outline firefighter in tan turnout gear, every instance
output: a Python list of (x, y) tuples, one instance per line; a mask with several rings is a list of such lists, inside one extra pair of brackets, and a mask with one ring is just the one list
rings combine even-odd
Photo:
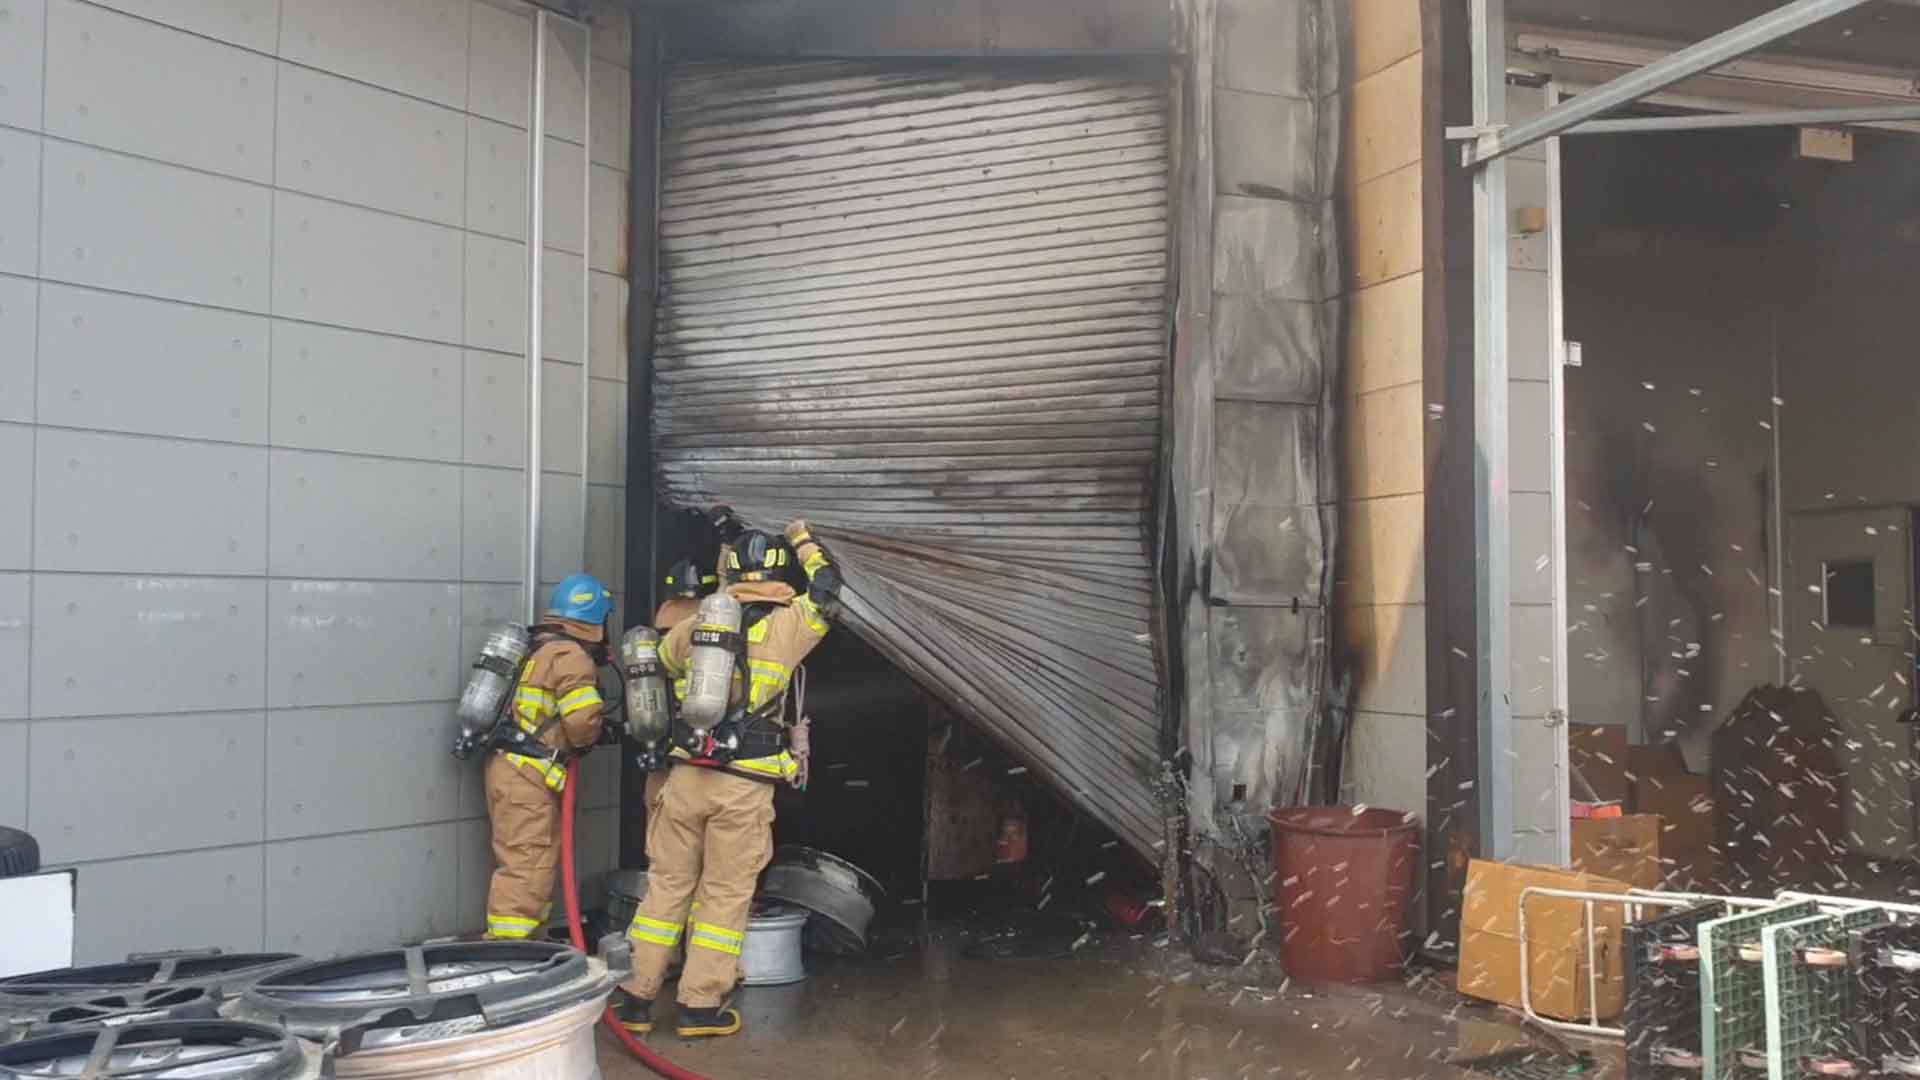
[[(795, 781), (800, 771), (784, 726), (784, 699), (795, 669), (828, 633), (827, 613), (837, 594), (840, 575), (802, 520), (786, 527), (787, 545), (763, 533), (741, 530), (725, 510), (718, 510), (725, 559), (722, 593), (703, 602), (699, 615), (677, 623), (660, 642), (659, 654), (683, 710), (674, 723), (673, 764), (664, 787), (648, 812), (648, 891), (628, 930), (634, 951), (634, 974), (614, 997), (619, 1020), (631, 1032), (652, 1030), (652, 1006), (676, 947), (685, 937), (687, 960), (679, 980), (677, 1031), (683, 1036), (729, 1035), (739, 1030), (742, 1018), (725, 1003), (735, 984), (756, 881), (772, 854), (773, 784)], [(722, 718), (707, 728), (695, 716), (701, 698), (699, 649), (732, 649), (735, 660)], [(737, 601), (738, 630), (732, 632), (707, 616), (721, 596)], [(778, 578), (790, 559), (796, 557), (810, 584), (801, 594)]]
[(559, 853), (560, 797), (567, 781), (567, 761), (592, 747), (601, 738), (603, 702), (597, 686), (595, 654), (605, 650), (605, 622), (613, 607), (612, 594), (594, 577), (576, 573), (554, 590), (545, 621), (532, 628), (532, 647), (509, 703), (511, 720), (530, 741), (489, 754), (484, 777), (495, 864), (487, 900), (487, 937), (498, 939), (525, 939), (545, 924), (550, 910)]

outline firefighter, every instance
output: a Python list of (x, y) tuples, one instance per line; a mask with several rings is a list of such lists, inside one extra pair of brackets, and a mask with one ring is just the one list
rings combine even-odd
[[(700, 597), (711, 591), (718, 583), (717, 574), (702, 573), (693, 559), (683, 559), (669, 567), (663, 581), (663, 594), (665, 598), (655, 613), (654, 628), (664, 635), (680, 622), (692, 617), (696, 611)], [(642, 760), (649, 767), (645, 774), (644, 789), (644, 804), (651, 813), (667, 775), (667, 765), (664, 759), (664, 750), (657, 751), (649, 747)], [(684, 686), (677, 692), (684, 695)]]
[(612, 594), (597, 578), (577, 573), (563, 580), (552, 594), (546, 620), (532, 628), (532, 647), (514, 694), (512, 718), (538, 751), (525, 744), (496, 750), (487, 761), (484, 776), (495, 864), (487, 900), (487, 937), (498, 939), (526, 939), (544, 925), (550, 910), (558, 858), (561, 795), (566, 782), (568, 760), (590, 749), (601, 737), (603, 702), (597, 686), (597, 663), (606, 648), (605, 623), (613, 608)]
[[(723, 588), (743, 606), (739, 638), (744, 642), (744, 661), (736, 666), (725, 740), (695, 738), (677, 723), (670, 773), (648, 817), (648, 892), (628, 929), (634, 952), (634, 974), (614, 996), (619, 1021), (630, 1031), (644, 1033), (652, 1029), (652, 1006), (676, 947), (685, 936), (688, 957), (679, 981), (678, 1033), (684, 1037), (732, 1035), (742, 1027), (739, 1013), (725, 1003), (735, 983), (755, 885), (772, 852), (773, 784), (796, 781), (799, 771), (783, 726), (784, 698), (794, 670), (828, 633), (827, 613), (837, 596), (840, 575), (803, 520), (788, 524), (785, 544), (763, 533), (741, 530), (723, 510), (719, 515), (726, 547)], [(669, 674), (679, 679), (688, 672), (697, 619), (681, 620), (661, 641), (660, 656)], [(808, 579), (808, 592), (798, 593), (779, 578), (791, 555), (797, 558)]]

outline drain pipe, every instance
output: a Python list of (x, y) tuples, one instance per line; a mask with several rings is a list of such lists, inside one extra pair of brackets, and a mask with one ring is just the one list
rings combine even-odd
[[(571, 945), (578, 951), (587, 952), (581, 920), (574, 855), (574, 829), (579, 770), (577, 760), (568, 764), (567, 779), (562, 796), (562, 815), (560, 837), (563, 893)], [(621, 1025), (610, 1006), (604, 1012), (601, 1019), (608, 1029), (636, 1059), (659, 1076), (672, 1080), (709, 1080), (704, 1076), (677, 1065), (654, 1052)]]

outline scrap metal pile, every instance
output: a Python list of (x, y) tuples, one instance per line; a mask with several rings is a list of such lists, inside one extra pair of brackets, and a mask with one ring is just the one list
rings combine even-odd
[(1920, 919), (1909, 909), (1790, 896), (1770, 905), (1716, 899), (1632, 925), (1627, 932), (1627, 1005), (1625, 1017), (1629, 1077), (1639, 1080), (1766, 1078), (1920, 1076)]

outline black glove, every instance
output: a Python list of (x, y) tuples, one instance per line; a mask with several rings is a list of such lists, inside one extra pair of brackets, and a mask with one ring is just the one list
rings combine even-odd
[(617, 746), (622, 743), (626, 735), (626, 723), (624, 718), (603, 720), (599, 734), (594, 745), (603, 746)]

